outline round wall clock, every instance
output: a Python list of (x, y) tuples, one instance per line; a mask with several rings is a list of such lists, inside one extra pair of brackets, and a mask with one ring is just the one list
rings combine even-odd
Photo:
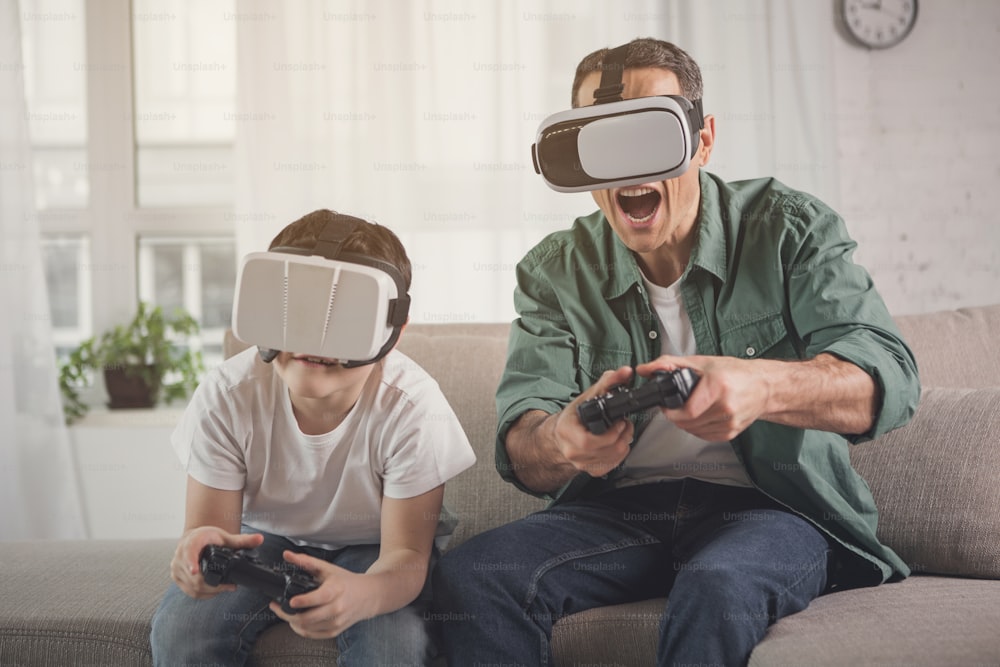
[(917, 0), (841, 0), (841, 14), (847, 31), (852, 38), (862, 45), (872, 49), (883, 49), (891, 47), (902, 41), (912, 30), (917, 20), (918, 6)]

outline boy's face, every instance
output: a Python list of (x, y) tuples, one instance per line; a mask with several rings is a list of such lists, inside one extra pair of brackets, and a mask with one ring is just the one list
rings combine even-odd
[(288, 388), (294, 404), (296, 398), (315, 400), (330, 400), (331, 404), (344, 402), (347, 398), (352, 405), (376, 365), (372, 364), (346, 369), (334, 360), (291, 352), (280, 352), (273, 362), (276, 371)]

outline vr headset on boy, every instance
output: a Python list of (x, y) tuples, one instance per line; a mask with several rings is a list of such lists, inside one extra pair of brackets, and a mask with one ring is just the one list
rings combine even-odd
[(594, 105), (572, 109), (551, 115), (540, 124), (532, 152), (533, 166), (550, 188), (562, 192), (578, 192), (642, 184), (675, 178), (685, 172), (699, 145), (699, 131), (704, 127), (701, 99), (691, 101), (682, 96), (666, 95), (622, 100), (622, 80), (628, 44), (608, 51), (603, 61), (600, 85), (594, 92)]
[(277, 247), (267, 252), (251, 253), (243, 259), (237, 281), (232, 320), (233, 334), (241, 340), (257, 346), (264, 362), (271, 362), (281, 350), (338, 360), (346, 369), (370, 364), (382, 359), (394, 346), (407, 319), (410, 302), (403, 277), (395, 267), (385, 261), (355, 253), (341, 252), (342, 243), (363, 220), (336, 213), (336, 218), (326, 225), (312, 248)]

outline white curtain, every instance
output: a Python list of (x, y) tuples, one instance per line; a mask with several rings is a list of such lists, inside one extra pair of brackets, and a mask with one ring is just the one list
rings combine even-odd
[(833, 136), (827, 114), (831, 108), (833, 12), (828, 3), (804, 3), (791, 0), (608, 0), (430, 0), (407, 2), (381, 0), (273, 2), (257, 0), (239, 2), (237, 20), (236, 230), (239, 254), (262, 249), (282, 226), (313, 209), (327, 207), (385, 224), (401, 236), (414, 264), (412, 321), (506, 321), (512, 317), (513, 266), (545, 233), (568, 227), (573, 218), (596, 209), (590, 195), (553, 193), (532, 170), (529, 148), (541, 119), (568, 106), (574, 67), (587, 52), (644, 35), (676, 42), (701, 64), (705, 80), (705, 111), (717, 115), (718, 144), (709, 169), (727, 178), (775, 176), (834, 202)]
[(0, 366), (0, 521), (0, 540), (76, 538), (85, 536), (71, 453), (60, 401), (38, 225), (33, 205), (32, 166), (27, 130), (17, 2), (0, 2), (0, 164)]

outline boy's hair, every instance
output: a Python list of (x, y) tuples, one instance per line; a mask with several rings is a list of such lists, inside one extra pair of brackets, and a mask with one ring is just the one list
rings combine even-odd
[[(402, 244), (396, 235), (386, 227), (362, 220), (353, 232), (345, 239), (341, 248), (343, 252), (363, 255), (386, 262), (397, 268), (403, 278), (407, 291), (410, 287), (412, 275), (411, 263)], [(269, 250), (281, 246), (308, 249), (313, 248), (320, 234), (327, 224), (337, 219), (338, 213), (327, 209), (321, 209), (312, 212), (286, 226), (270, 243)]]
[[(652, 38), (637, 38), (629, 42), (624, 65), (625, 69), (642, 68), (661, 68), (671, 71), (677, 76), (683, 96), (693, 101), (701, 98), (703, 94), (701, 73), (698, 65), (687, 53), (672, 43)], [(574, 108), (581, 106), (577, 98), (583, 79), (595, 71), (601, 72), (604, 59), (610, 48), (602, 48), (586, 56), (577, 67), (571, 91), (571, 103)]]

